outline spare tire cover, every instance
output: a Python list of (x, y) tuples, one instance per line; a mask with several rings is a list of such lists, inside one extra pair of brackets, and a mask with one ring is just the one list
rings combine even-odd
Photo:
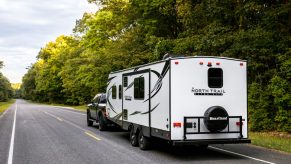
[(214, 106), (209, 108), (208, 108), (204, 114), (204, 123), (207, 129), (211, 132), (219, 132), (226, 128), (228, 124), (228, 119), (227, 121), (228, 114), (226, 110), (223, 107), (219, 106)]

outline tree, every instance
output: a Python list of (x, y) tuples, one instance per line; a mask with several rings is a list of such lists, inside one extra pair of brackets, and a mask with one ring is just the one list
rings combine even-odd
[(248, 60), (249, 112), (251, 130), (260, 131), (278, 130), (290, 132), (290, 77), (290, 45), (291, 3), (287, 1), (266, 1), (256, 0), (252, 1), (238, 0), (227, 0), (223, 1), (209, 0), (149, 0), (145, 1), (139, 0), (87, 0), (100, 6), (100, 10), (95, 13), (85, 13), (82, 19), (77, 20), (73, 36), (60, 36), (54, 41), (49, 43), (40, 51), (37, 62), (31, 68), (23, 79), (23, 89), (26, 96), (39, 101), (59, 102), (73, 104), (83, 104), (98, 92), (105, 92), (108, 74), (112, 71), (123, 69), (159, 60), (168, 52), (190, 56), (198, 55), (205, 56), (222, 56)]

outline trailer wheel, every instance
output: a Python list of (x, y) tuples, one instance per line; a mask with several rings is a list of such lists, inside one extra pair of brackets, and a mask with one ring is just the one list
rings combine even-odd
[(139, 148), (142, 150), (148, 150), (150, 146), (150, 139), (149, 138), (144, 136), (142, 132), (142, 130), (140, 130), (138, 138)]
[(93, 121), (90, 120), (90, 114), (91, 113), (87, 112), (87, 126), (92, 126), (93, 125)]
[(102, 113), (98, 115), (99, 119), (99, 130), (101, 131), (105, 131), (107, 127)]
[(138, 145), (138, 138), (136, 134), (134, 132), (134, 126), (131, 126), (130, 133), (130, 142), (132, 146), (137, 147)]

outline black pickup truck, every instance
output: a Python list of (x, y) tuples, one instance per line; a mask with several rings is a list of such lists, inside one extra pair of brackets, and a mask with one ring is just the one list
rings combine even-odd
[(106, 130), (108, 122), (107, 118), (106, 107), (106, 94), (102, 93), (98, 94), (97, 94), (93, 99), (91, 103), (87, 105), (87, 124), (88, 126), (92, 126), (94, 122), (99, 123), (99, 130), (102, 131)]

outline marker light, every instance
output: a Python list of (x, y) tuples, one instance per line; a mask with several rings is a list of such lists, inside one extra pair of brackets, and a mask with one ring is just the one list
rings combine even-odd
[(175, 61), (175, 64), (178, 65), (180, 63), (177, 61)]
[(207, 66), (212, 66), (212, 63), (210, 62), (208, 62)]
[(220, 63), (221, 62), (216, 62), (216, 66), (217, 64), (219, 67)]
[(243, 63), (240, 63), (240, 66), (243, 66)]
[(241, 123), (243, 126), (243, 122), (236, 122), (236, 125), (239, 126), (240, 126)]
[(177, 127), (179, 127), (180, 128), (182, 124), (180, 123), (182, 122), (174, 122), (173, 124), (174, 128)]
[(201, 61), (198, 63), (201, 65), (203, 65), (203, 62)]

